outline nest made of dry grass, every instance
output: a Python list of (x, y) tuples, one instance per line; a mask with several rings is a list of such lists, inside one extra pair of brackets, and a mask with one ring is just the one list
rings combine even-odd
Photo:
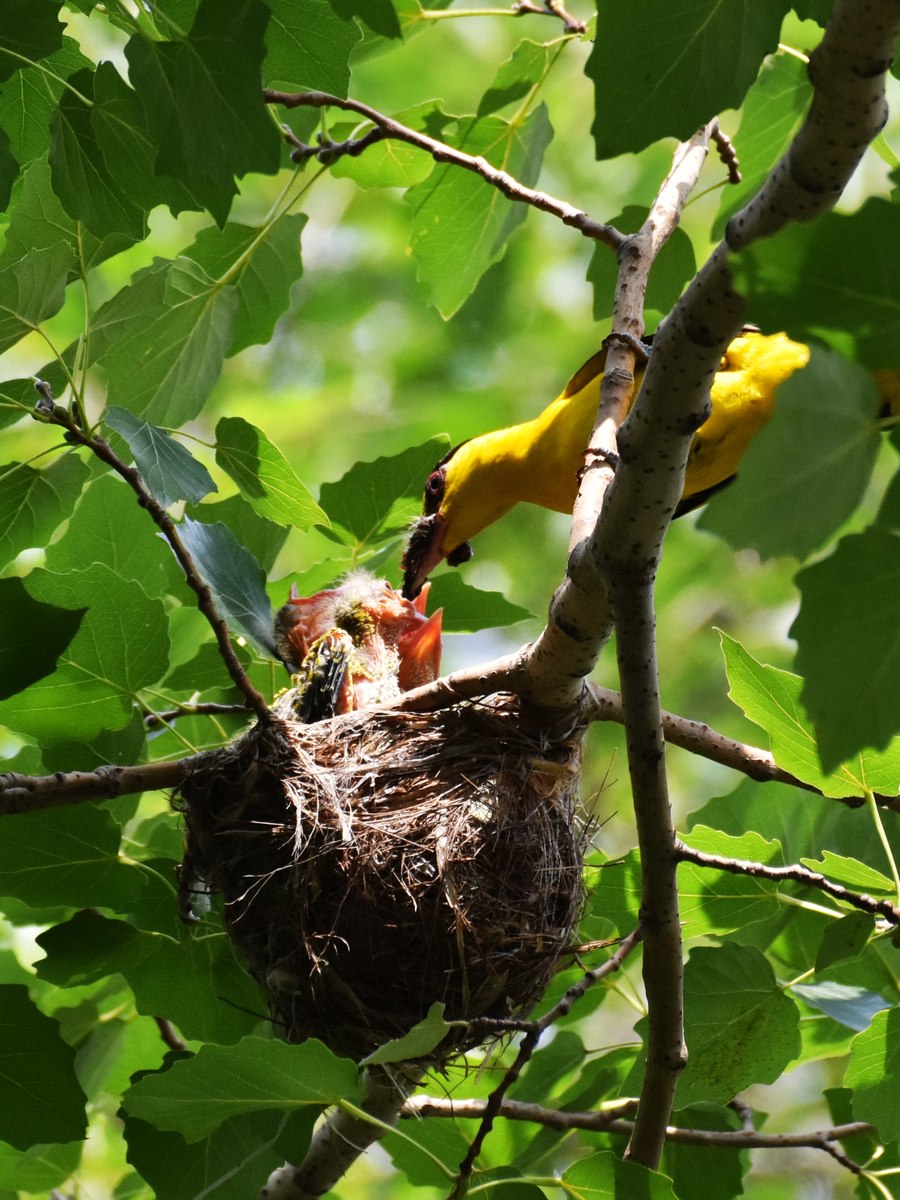
[[(526, 1010), (546, 986), (570, 942), (581, 907), (583, 835), (575, 815), (582, 728), (574, 723), (550, 730), (528, 719), (515, 698), (505, 695), (429, 713), (365, 710), (307, 726), (289, 719), (290, 703), (282, 703), (276, 719), (247, 733), (183, 788), (187, 844), (184, 879), (197, 878), (224, 897), (228, 931), (266, 993), (277, 1030), (291, 1042), (314, 1035), (339, 1052), (360, 1055), (409, 1030), (437, 1000), (446, 1004), (446, 1018), (507, 1017)], [(482, 1040), (462, 1030), (441, 1054)]]

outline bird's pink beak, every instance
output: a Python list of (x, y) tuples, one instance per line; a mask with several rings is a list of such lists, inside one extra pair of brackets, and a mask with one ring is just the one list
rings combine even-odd
[[(398, 645), (400, 661), (398, 676), (398, 683), (401, 691), (406, 691), (432, 681), (439, 676), (442, 645), (442, 610), (438, 609), (432, 616), (401, 635)], [(418, 598), (415, 605), (418, 609)]]

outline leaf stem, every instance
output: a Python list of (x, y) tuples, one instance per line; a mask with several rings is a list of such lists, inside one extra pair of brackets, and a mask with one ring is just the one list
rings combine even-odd
[(900, 874), (894, 854), (883, 824), (874, 794), (871, 790), (867, 789), (865, 795), (868, 809), (889, 865), (894, 886), (897, 905), (900, 907)]

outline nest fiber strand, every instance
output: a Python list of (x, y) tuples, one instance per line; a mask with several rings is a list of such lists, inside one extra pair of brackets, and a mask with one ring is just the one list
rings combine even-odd
[[(288, 694), (273, 721), (240, 738), (214, 768), (197, 774), (184, 789), (187, 840), (184, 879), (198, 878), (224, 896), (227, 927), (267, 995), (278, 1033), (292, 1042), (314, 1035), (339, 1052), (360, 1055), (409, 1030), (436, 1000), (445, 1003), (447, 1020), (510, 1016), (525, 1010), (545, 988), (569, 942), (581, 907), (583, 838), (575, 817), (582, 729), (574, 725), (553, 733), (529, 723), (515, 698), (505, 696), (425, 714), (364, 710), (306, 726), (291, 720)], [(479, 1040), (461, 1031), (442, 1056)]]

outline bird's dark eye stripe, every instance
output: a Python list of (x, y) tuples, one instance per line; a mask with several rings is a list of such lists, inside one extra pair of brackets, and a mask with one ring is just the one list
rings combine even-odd
[(426, 515), (435, 515), (444, 496), (445, 484), (445, 474), (442, 467), (433, 471), (426, 481), (424, 492), (424, 511)]

